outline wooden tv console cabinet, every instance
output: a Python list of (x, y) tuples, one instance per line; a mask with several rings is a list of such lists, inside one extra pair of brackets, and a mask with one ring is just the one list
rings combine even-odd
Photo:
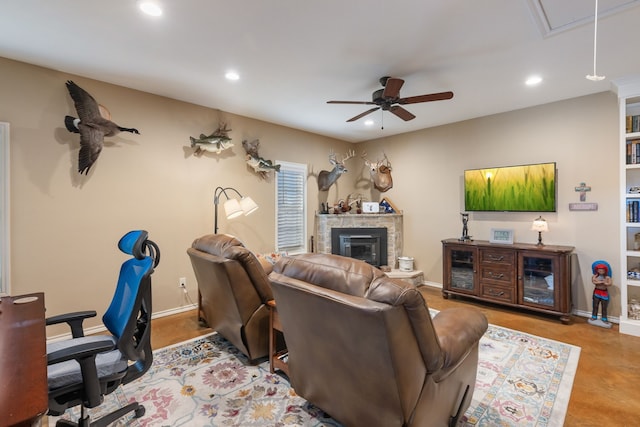
[(480, 240), (462, 241), (458, 239), (447, 239), (442, 241), (443, 247), (443, 296), (446, 300), (450, 295), (467, 297), (499, 304), (526, 309), (559, 316), (563, 324), (569, 323), (571, 311), (571, 255), (574, 248), (569, 246), (541, 245), (517, 243), (511, 244), (498, 244)]

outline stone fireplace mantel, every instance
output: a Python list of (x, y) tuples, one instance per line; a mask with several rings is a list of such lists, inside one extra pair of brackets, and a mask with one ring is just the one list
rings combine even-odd
[(375, 227), (387, 229), (387, 265), (392, 268), (395, 268), (397, 258), (402, 255), (403, 238), (402, 234), (403, 224), (403, 214), (350, 214), (347, 213), (343, 214), (316, 214), (315, 219), (316, 253), (332, 253), (331, 242), (331, 228), (352, 228)]

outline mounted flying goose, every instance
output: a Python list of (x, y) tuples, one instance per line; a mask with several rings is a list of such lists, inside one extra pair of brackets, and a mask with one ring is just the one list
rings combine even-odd
[(134, 128), (125, 128), (118, 125), (110, 120), (110, 114), (106, 108), (98, 104), (92, 96), (72, 81), (68, 80), (66, 85), (70, 95), (74, 102), (79, 119), (67, 115), (65, 118), (65, 125), (68, 131), (75, 133), (80, 133), (81, 137), (80, 142), (81, 146), (79, 154), (78, 171), (81, 174), (86, 174), (97, 159), (103, 147), (103, 141), (105, 136), (114, 136), (120, 132), (124, 131), (139, 134), (138, 130)]

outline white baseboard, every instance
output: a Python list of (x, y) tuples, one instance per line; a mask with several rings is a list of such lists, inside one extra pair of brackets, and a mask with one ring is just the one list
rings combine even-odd
[[(589, 310), (589, 312), (582, 310), (577, 310), (573, 309), (572, 314), (580, 317), (591, 318), (592, 314)], [(609, 316), (607, 320), (611, 323), (620, 323), (620, 321), (619, 317), (613, 317)]]
[(195, 309), (197, 309), (197, 304), (191, 304), (183, 306), (158, 312), (152, 314), (152, 319), (154, 319), (168, 316), (188, 311)]
[[(170, 309), (153, 313), (152, 314), (152, 319), (156, 319), (192, 310), (197, 308), (196, 303)], [(84, 329), (84, 334), (89, 335), (98, 334), (106, 331), (106, 328), (103, 324), (95, 326)], [(71, 332), (63, 334), (57, 335), (47, 338), (47, 343), (53, 342), (60, 341), (72, 338)]]
[(632, 321), (628, 320), (626, 321), (622, 321), (620, 324), (620, 330), (619, 328), (620, 333), (640, 337), (640, 327), (636, 321), (630, 320)]
[(424, 280), (422, 283), (423, 286), (428, 286), (433, 288), (442, 289), (443, 285), (440, 283)]

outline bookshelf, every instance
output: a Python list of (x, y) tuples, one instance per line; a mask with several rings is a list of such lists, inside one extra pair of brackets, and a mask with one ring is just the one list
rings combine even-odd
[(616, 80), (613, 85), (619, 98), (620, 133), (620, 260), (619, 275), (621, 306), (619, 333), (640, 336), (640, 319), (634, 319), (629, 314), (629, 305), (632, 300), (640, 301), (640, 76)]

